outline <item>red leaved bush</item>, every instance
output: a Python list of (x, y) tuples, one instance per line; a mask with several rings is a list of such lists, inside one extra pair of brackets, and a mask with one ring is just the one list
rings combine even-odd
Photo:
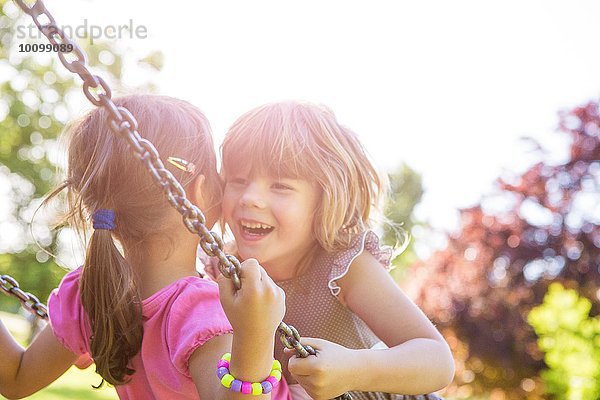
[[(569, 288), (573, 288), (593, 302), (592, 316), (600, 313), (600, 216), (592, 214), (598, 212), (600, 199), (600, 115), (597, 101), (560, 114), (559, 134), (570, 135), (570, 159), (564, 164), (552, 165), (542, 160), (514, 179), (498, 179), (496, 192), (474, 207), (461, 210), (460, 229), (448, 238), (447, 248), (434, 253), (429, 259), (414, 266), (407, 281), (409, 293), (433, 320), (451, 344), (457, 364), (457, 374), (454, 384), (446, 392), (457, 396), (491, 392), (494, 399), (508, 399), (539, 398), (542, 390), (538, 374), (543, 365), (543, 355), (537, 348), (535, 334), (525, 318), (532, 307), (541, 303), (550, 281), (559, 281)], [(485, 203), (491, 199), (502, 201), (503, 209), (490, 211)]]

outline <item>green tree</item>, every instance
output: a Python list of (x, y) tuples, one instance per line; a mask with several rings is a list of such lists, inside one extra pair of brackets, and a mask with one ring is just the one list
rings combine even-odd
[(545, 353), (544, 360), (548, 368), (540, 372), (545, 384), (545, 391), (560, 400), (600, 399), (600, 317), (593, 318), (589, 317), (592, 304), (587, 298), (579, 296), (574, 289), (566, 289), (559, 283), (551, 283), (542, 305), (533, 308), (528, 316), (528, 322), (534, 329), (538, 337), (538, 346)]
[[(36, 201), (51, 189), (54, 183), (56, 169), (50, 155), (65, 121), (56, 115), (64, 115), (68, 108), (64, 99), (68, 92), (76, 88), (74, 78), (56, 73), (57, 63), (44, 64), (34, 57), (16, 51), (15, 25), (16, 5), (6, 0), (0, 0), (0, 21), (4, 28), (0, 33), (0, 66), (9, 72), (4, 76), (11, 77), (0, 84), (0, 130), (1, 134), (0, 149), (0, 177), (5, 185), (2, 202), (8, 211), (3, 217), (3, 239), (0, 245), (0, 271), (11, 275), (21, 282), (24, 288), (44, 300), (63, 274), (62, 269), (29, 239), (26, 220), (31, 218), (31, 206), (35, 207)], [(56, 239), (56, 234), (47, 229), (34, 230), (42, 245), (49, 250)], [(19, 304), (1, 297), (2, 305), (15, 309)]]
[[(0, 273), (11, 275), (19, 281), (23, 289), (34, 294), (43, 302), (65, 273), (47, 253), (56, 253), (58, 233), (51, 228), (57, 213), (53, 208), (39, 212), (31, 225), (32, 218), (42, 199), (55, 185), (60, 175), (61, 157), (58, 140), (60, 133), (73, 114), (68, 100), (71, 96), (79, 101), (87, 101), (81, 91), (81, 81), (62, 66), (55, 54), (19, 53), (18, 45), (29, 41), (33, 43), (46, 43), (46, 39), (17, 39), (16, 34), (18, 26), (29, 26), (32, 22), (29, 16), (25, 16), (12, 1), (0, 0), (0, 70), (7, 79), (0, 79), (0, 189)], [(112, 43), (96, 43), (89, 45), (84, 42), (80, 44), (88, 56), (88, 62), (93, 72), (103, 77), (111, 85), (114, 93), (119, 91), (126, 51), (118, 48)], [(162, 55), (156, 51), (137, 61), (151, 66), (158, 71), (162, 65)], [(0, 295), (0, 309), (17, 310), (19, 303)], [(150, 83), (143, 86), (144, 91), (155, 89)], [(61, 16), (55, 16), (59, 25)]]
[(403, 163), (388, 175), (390, 183), (390, 193), (385, 203), (384, 210), (385, 217), (389, 220), (390, 224), (386, 224), (384, 228), (383, 243), (397, 248), (401, 248), (405, 245), (405, 241), (409, 241), (405, 249), (393, 259), (393, 264), (396, 268), (392, 273), (397, 280), (402, 280), (407, 267), (416, 261), (417, 257), (414, 250), (414, 244), (410, 233), (413, 227), (418, 224), (413, 215), (414, 207), (418, 204), (422, 197), (423, 193), (422, 180), (421, 176), (407, 165)]

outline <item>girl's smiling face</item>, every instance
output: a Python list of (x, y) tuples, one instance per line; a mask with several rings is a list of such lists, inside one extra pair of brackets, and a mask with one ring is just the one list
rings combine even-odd
[(293, 277), (300, 259), (312, 248), (316, 241), (313, 235), (313, 218), (318, 205), (319, 195), (316, 185), (302, 179), (278, 178), (263, 174), (238, 174), (229, 177), (226, 182), (222, 206), (224, 219), (229, 226), (235, 238), (238, 251), (241, 259), (256, 258), (274, 280), (281, 280)]

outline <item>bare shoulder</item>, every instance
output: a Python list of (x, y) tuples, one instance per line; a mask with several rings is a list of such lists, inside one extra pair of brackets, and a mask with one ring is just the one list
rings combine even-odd
[(340, 288), (339, 299), (343, 304), (348, 305), (347, 300), (348, 295), (361, 289), (371, 290), (381, 284), (397, 287), (389, 273), (385, 268), (372, 254), (367, 251), (362, 251), (351, 263), (346, 274), (337, 281)]
[(342, 289), (340, 293), (345, 305), (368, 325), (370, 329), (390, 347), (394, 346), (414, 338), (431, 338), (439, 341), (441, 337), (433, 325), (413, 301), (406, 296), (388, 272), (372, 254), (363, 251), (352, 263), (347, 275), (340, 279), (338, 283)]

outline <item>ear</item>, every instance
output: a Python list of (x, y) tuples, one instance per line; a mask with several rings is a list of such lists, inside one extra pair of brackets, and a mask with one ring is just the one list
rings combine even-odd
[(205, 180), (205, 176), (201, 174), (194, 179), (194, 181), (190, 184), (188, 192), (189, 200), (196, 205), (201, 209), (204, 209), (205, 204), (206, 196), (203, 195), (204, 184)]

